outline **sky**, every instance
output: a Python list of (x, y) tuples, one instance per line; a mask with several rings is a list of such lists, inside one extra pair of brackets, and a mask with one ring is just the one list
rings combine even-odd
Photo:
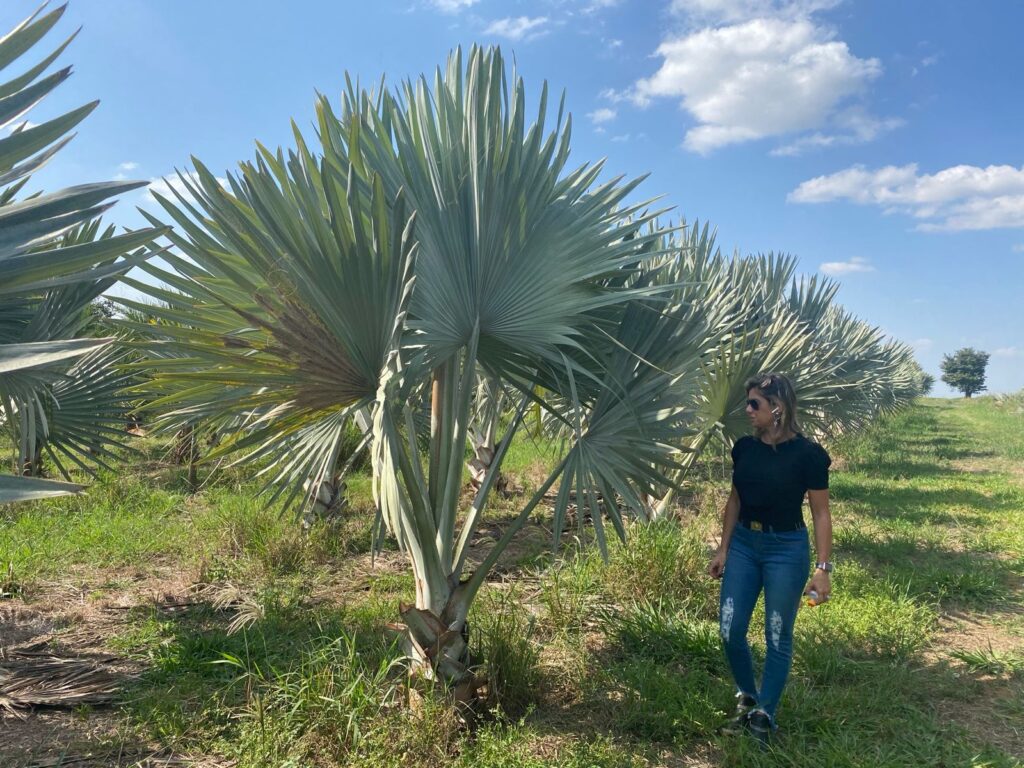
[[(220, 175), (253, 156), (256, 139), (271, 147), (292, 146), (290, 119), (310, 138), (316, 92), (338, 99), (347, 73), (369, 88), (383, 77), (392, 84), (433, 71), (456, 46), (498, 45), (511, 57), (534, 99), (545, 79), (573, 115), (573, 161), (606, 160), (606, 176), (650, 174), (639, 190), (674, 207), (672, 217), (712, 222), (724, 252), (794, 254), (801, 272), (825, 274), (841, 284), (837, 300), (860, 318), (913, 347), (919, 363), (939, 380), (942, 355), (969, 346), (989, 352), (988, 391), (1009, 393), (1024, 388), (1024, 93), (1024, 49), (1020, 44), (1024, 5), (1016, 0), (903, 0), (883, 3), (834, 0), (379, 0), (373, 3), (323, 0), (73, 0), (58, 27), (3, 79), (22, 71), (80, 26), (82, 30), (59, 61), (74, 66), (74, 75), (27, 116), (35, 124), (97, 98), (102, 103), (79, 128), (77, 137), (31, 181), (30, 191), (119, 178), (150, 180), (158, 191), (195, 156)], [(152, 197), (141, 191), (125, 195), (107, 217), (121, 226), (140, 226), (136, 205), (157, 210)], [(37, 8), (37, 0), (4, 0), (0, 5), (0, 29), (7, 30)], [(938, 380), (933, 394), (955, 394)]]

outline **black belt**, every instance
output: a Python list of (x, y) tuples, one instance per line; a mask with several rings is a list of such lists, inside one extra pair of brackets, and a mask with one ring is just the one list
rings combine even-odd
[(802, 520), (795, 524), (777, 525), (768, 524), (753, 520), (740, 519), (738, 524), (750, 530), (775, 533), (790, 532), (805, 529), (806, 525)]

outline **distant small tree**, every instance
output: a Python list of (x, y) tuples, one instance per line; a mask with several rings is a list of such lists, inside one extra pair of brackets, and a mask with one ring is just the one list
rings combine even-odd
[(950, 355), (944, 355), (941, 365), (942, 375), (942, 381), (951, 387), (964, 393), (965, 398), (970, 398), (974, 393), (986, 390), (985, 379), (985, 371), (990, 355), (986, 352), (976, 350), (972, 348), (963, 348)]
[(117, 334), (117, 328), (112, 322), (118, 316), (118, 307), (109, 299), (102, 296), (93, 300), (86, 309), (89, 318), (82, 332), (82, 336), (101, 337), (111, 336)]

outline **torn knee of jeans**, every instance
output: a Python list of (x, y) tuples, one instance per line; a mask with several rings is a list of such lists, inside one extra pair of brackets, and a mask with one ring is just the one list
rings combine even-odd
[(778, 611), (772, 611), (769, 622), (770, 636), (772, 644), (775, 650), (779, 650), (783, 625), (783, 621), (781, 615)]
[(730, 637), (732, 620), (734, 615), (734, 603), (732, 597), (727, 597), (722, 606), (720, 620), (720, 633), (723, 641), (728, 642)]

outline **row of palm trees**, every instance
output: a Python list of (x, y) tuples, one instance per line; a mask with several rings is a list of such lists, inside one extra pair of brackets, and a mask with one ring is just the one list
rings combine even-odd
[[(605, 178), (603, 162), (569, 166), (571, 120), (562, 101), (550, 109), (546, 83), (531, 114), (522, 81), (496, 48), (457, 51), (431, 76), (368, 92), (348, 82), (337, 111), (326, 97), (317, 99), (314, 142), (293, 125), (294, 147), (272, 151), (262, 146), (223, 183), (197, 159), (145, 230), (100, 236), (94, 224), (109, 198), (138, 183), (94, 184), (14, 202), (29, 173), (62, 146), (90, 106), (0, 140), (0, 296), (0, 413), (16, 442), (22, 473), (37, 465), (41, 446), (81, 464), (108, 455), (129, 397), (145, 396), (159, 426), (175, 432), (203, 423), (223, 435), (211, 458), (231, 454), (260, 465), (272, 501), (314, 504), (324, 482), (337, 482), (354, 429), (371, 458), (379, 524), (407, 553), (416, 584), (416, 604), (401, 607), (408, 654), (426, 674), (471, 686), (465, 627), (470, 605), (505, 547), (553, 488), (556, 542), (572, 503), (588, 511), (598, 545), (604, 549), (609, 532), (625, 537), (624, 513), (648, 519), (669, 514), (674, 490), (707, 446), (727, 444), (742, 432), (743, 382), (762, 369), (790, 371), (803, 401), (805, 426), (822, 433), (856, 429), (921, 394), (922, 376), (908, 349), (836, 306), (834, 282), (796, 277), (796, 260), (786, 255), (723, 256), (708, 225), (665, 224), (666, 210), (636, 196), (641, 179)], [(537, 425), (563, 440), (559, 460), (490, 550), (478, 557), (471, 550), (512, 440)], [(77, 339), (83, 299), (97, 296), (117, 278), (150, 297), (152, 303), (122, 302), (155, 322), (123, 321), (141, 361), (119, 366), (112, 339)], [(0, 118), (15, 119), (67, 76), (66, 69), (32, 84), (67, 42), (38, 66), (0, 89)], [(60, 9), (25, 22), (0, 44), (0, 69), (31, 47), (60, 17)], [(78, 487), (34, 478), (0, 479), (0, 501), (73, 491)], [(464, 461), (473, 448), (474, 500), (463, 504)], [(103, 428), (91, 431), (85, 422), (98, 413)], [(146, 277), (126, 277), (133, 266)]]

